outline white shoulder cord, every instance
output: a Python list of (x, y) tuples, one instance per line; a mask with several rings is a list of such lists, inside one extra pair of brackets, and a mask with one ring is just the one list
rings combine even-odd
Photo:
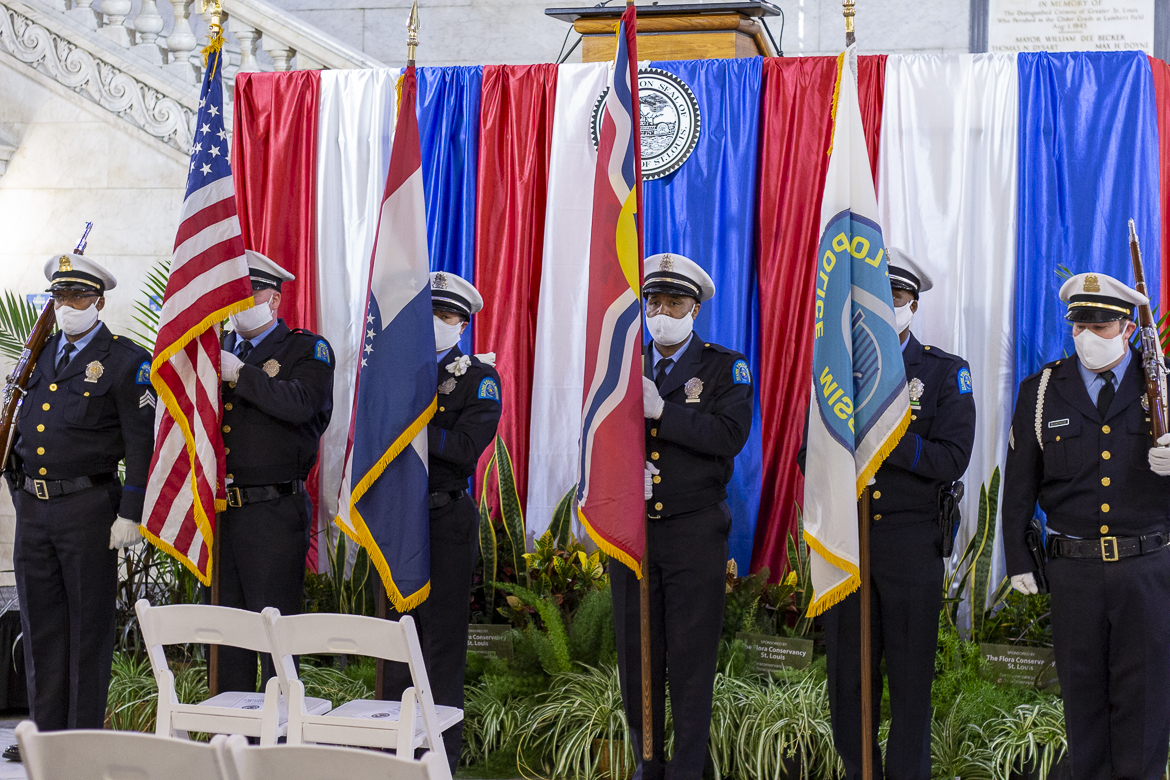
[(1035, 414), (1035, 429), (1037, 441), (1042, 452), (1044, 448), (1042, 438), (1042, 431), (1044, 400), (1047, 386), (1052, 372), (1052, 368), (1045, 368), (1042, 373), (1040, 380), (1038, 391)]

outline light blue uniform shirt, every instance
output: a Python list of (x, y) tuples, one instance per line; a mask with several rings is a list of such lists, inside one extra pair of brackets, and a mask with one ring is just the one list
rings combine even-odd
[[(671, 362), (666, 365), (665, 370), (668, 375), (676, 364), (680, 356), (685, 352), (693, 338), (693, 332), (682, 344), (676, 352), (670, 358)], [(651, 369), (651, 380), (657, 380), (657, 367), (659, 362), (663, 357), (657, 348), (656, 342), (652, 342), (652, 351), (651, 355), (653, 362)]]

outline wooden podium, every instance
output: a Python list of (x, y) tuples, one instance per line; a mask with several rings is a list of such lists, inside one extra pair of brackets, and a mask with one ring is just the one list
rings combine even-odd
[[(778, 54), (761, 21), (763, 17), (780, 15), (782, 11), (770, 2), (755, 0), (751, 2), (706, 2), (690, 4), (637, 5), (638, 55), (641, 60), (670, 60), (774, 56)], [(582, 61), (587, 62), (610, 61), (615, 57), (615, 32), (624, 7), (616, 3), (611, 7), (547, 8), (546, 15), (572, 23), (575, 30), (583, 36)]]

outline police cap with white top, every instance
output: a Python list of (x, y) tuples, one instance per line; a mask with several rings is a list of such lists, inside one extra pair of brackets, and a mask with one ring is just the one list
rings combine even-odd
[(886, 248), (888, 268), (891, 287), (895, 289), (902, 289), (911, 292), (917, 301), (920, 292), (929, 291), (933, 286), (932, 280), (927, 272), (911, 257), (903, 250), (892, 246)]
[(248, 266), (249, 275), (253, 290), (274, 289), (280, 291), (283, 282), (295, 280), (295, 276), (261, 253), (250, 250), (245, 250), (246, 259)]
[(46, 277), (51, 283), (49, 291), (65, 290), (94, 291), (100, 294), (116, 287), (117, 282), (114, 276), (100, 264), (80, 254), (70, 252), (52, 256), (45, 264), (44, 271)]
[(715, 293), (715, 285), (709, 274), (694, 261), (682, 255), (671, 253), (659, 253), (645, 259), (644, 270), (643, 295), (648, 296), (653, 293), (689, 296), (702, 303), (712, 298)]
[(1072, 277), (1063, 284), (1059, 293), (1061, 300), (1069, 304), (1065, 317), (1067, 321), (1085, 323), (1102, 323), (1124, 319), (1134, 319), (1133, 307), (1149, 303), (1149, 298), (1113, 277), (1102, 273), (1082, 273)]
[(439, 271), (430, 273), (430, 280), (433, 309), (455, 313), (468, 320), (483, 308), (483, 299), (479, 292), (471, 283), (459, 276), (448, 272)]

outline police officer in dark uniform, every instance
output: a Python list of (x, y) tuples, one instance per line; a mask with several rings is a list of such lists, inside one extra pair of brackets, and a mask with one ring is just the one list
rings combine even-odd
[[(60, 331), (47, 341), (27, 386), (19, 414), (13, 458), (6, 471), (16, 511), (15, 563), (31, 714), (39, 729), (103, 728), (114, 644), (118, 549), (141, 542), (140, 524), (151, 455), (156, 396), (150, 382), (150, 354), (127, 338), (115, 336), (99, 319), (107, 290), (115, 288), (116, 280), (103, 266), (77, 253), (54, 256), (45, 266)], [(118, 464), (125, 459), (125, 485), (118, 478)], [(19, 759), (10, 749), (5, 756)]]
[[(304, 330), (290, 330), (278, 316), (282, 283), (295, 277), (265, 256), (250, 250), (246, 251), (255, 306), (230, 317), (233, 331), (225, 337), (221, 360), (223, 418), (228, 508), (217, 517), (219, 605), (259, 612), (271, 605), (284, 614), (298, 614), (302, 604), (305, 562), (312, 524), (312, 504), (303, 484), (317, 458), (319, 441), (331, 420), (335, 353), (323, 338)], [(257, 691), (257, 653), (237, 648), (219, 648), (219, 691)], [(262, 657), (264, 681), (273, 675), (270, 656)]]
[[(654, 759), (642, 761), (642, 733), (639, 582), (633, 570), (611, 558), (610, 567), (621, 689), (638, 766), (635, 777), (644, 780), (697, 780), (702, 776), (707, 750), (718, 647), (722, 629), (731, 516), (725, 500), (735, 458), (747, 441), (752, 421), (753, 390), (745, 356), (705, 340), (692, 332), (694, 316), (715, 291), (711, 277), (695, 262), (678, 254), (658, 254), (645, 260), (646, 322), (654, 341), (645, 346), (643, 389), (646, 436), (647, 562), (645, 574), (649, 579)], [(664, 762), (665, 684), (669, 679), (675, 739), (672, 761)]]
[(1061, 685), (1072, 774), (1076, 780), (1163, 777), (1170, 740), (1170, 538), (1170, 448), (1152, 445), (1141, 354), (1127, 344), (1134, 331), (1133, 308), (1148, 298), (1106, 274), (1085, 273), (1072, 277), (1060, 288), (1074, 336), (1076, 356), (1056, 360), (1021, 382), (1009, 440), (1003, 496), (1003, 535), (1007, 569), (1015, 589), (1036, 594), (1038, 566), (1024, 538), (1038, 501), (1047, 521), (1047, 561), (1045, 572), (1051, 595), (1051, 617), (1057, 670)]
[[(897, 332), (901, 343), (911, 405), (911, 422), (906, 433), (876, 473), (871, 489), (871, 535), (870, 539), (873, 708), (874, 776), (884, 776), (877, 732), (882, 691), (881, 663), (884, 657), (889, 686), (892, 721), (886, 748), (884, 777), (899, 780), (931, 780), (931, 685), (933, 681), (945, 565), (942, 556), (943, 529), (940, 525), (940, 490), (947, 490), (967, 470), (975, 435), (976, 413), (969, 365), (964, 359), (918, 341), (909, 329), (921, 293), (932, 289), (932, 280), (908, 254), (891, 246), (887, 250)], [(860, 599), (855, 592), (826, 611), (823, 618), (827, 651), (828, 690), (836, 748), (844, 762), (849, 780), (862, 777)]]
[[(414, 617), (435, 704), (463, 708), (469, 613), (474, 571), (478, 555), (479, 513), (468, 491), (468, 481), (475, 473), (479, 457), (494, 440), (501, 413), (500, 378), (494, 367), (494, 354), (465, 356), (457, 345), (472, 316), (483, 308), (483, 298), (473, 285), (453, 273), (437, 272), (430, 274), (438, 371), (437, 412), (428, 426), (430, 533), (430, 594), (424, 602), (409, 613)], [(406, 665), (395, 664), (387, 669), (386, 695), (396, 700), (412, 683)], [(458, 767), (463, 721), (445, 731), (443, 738), (452, 773)]]

